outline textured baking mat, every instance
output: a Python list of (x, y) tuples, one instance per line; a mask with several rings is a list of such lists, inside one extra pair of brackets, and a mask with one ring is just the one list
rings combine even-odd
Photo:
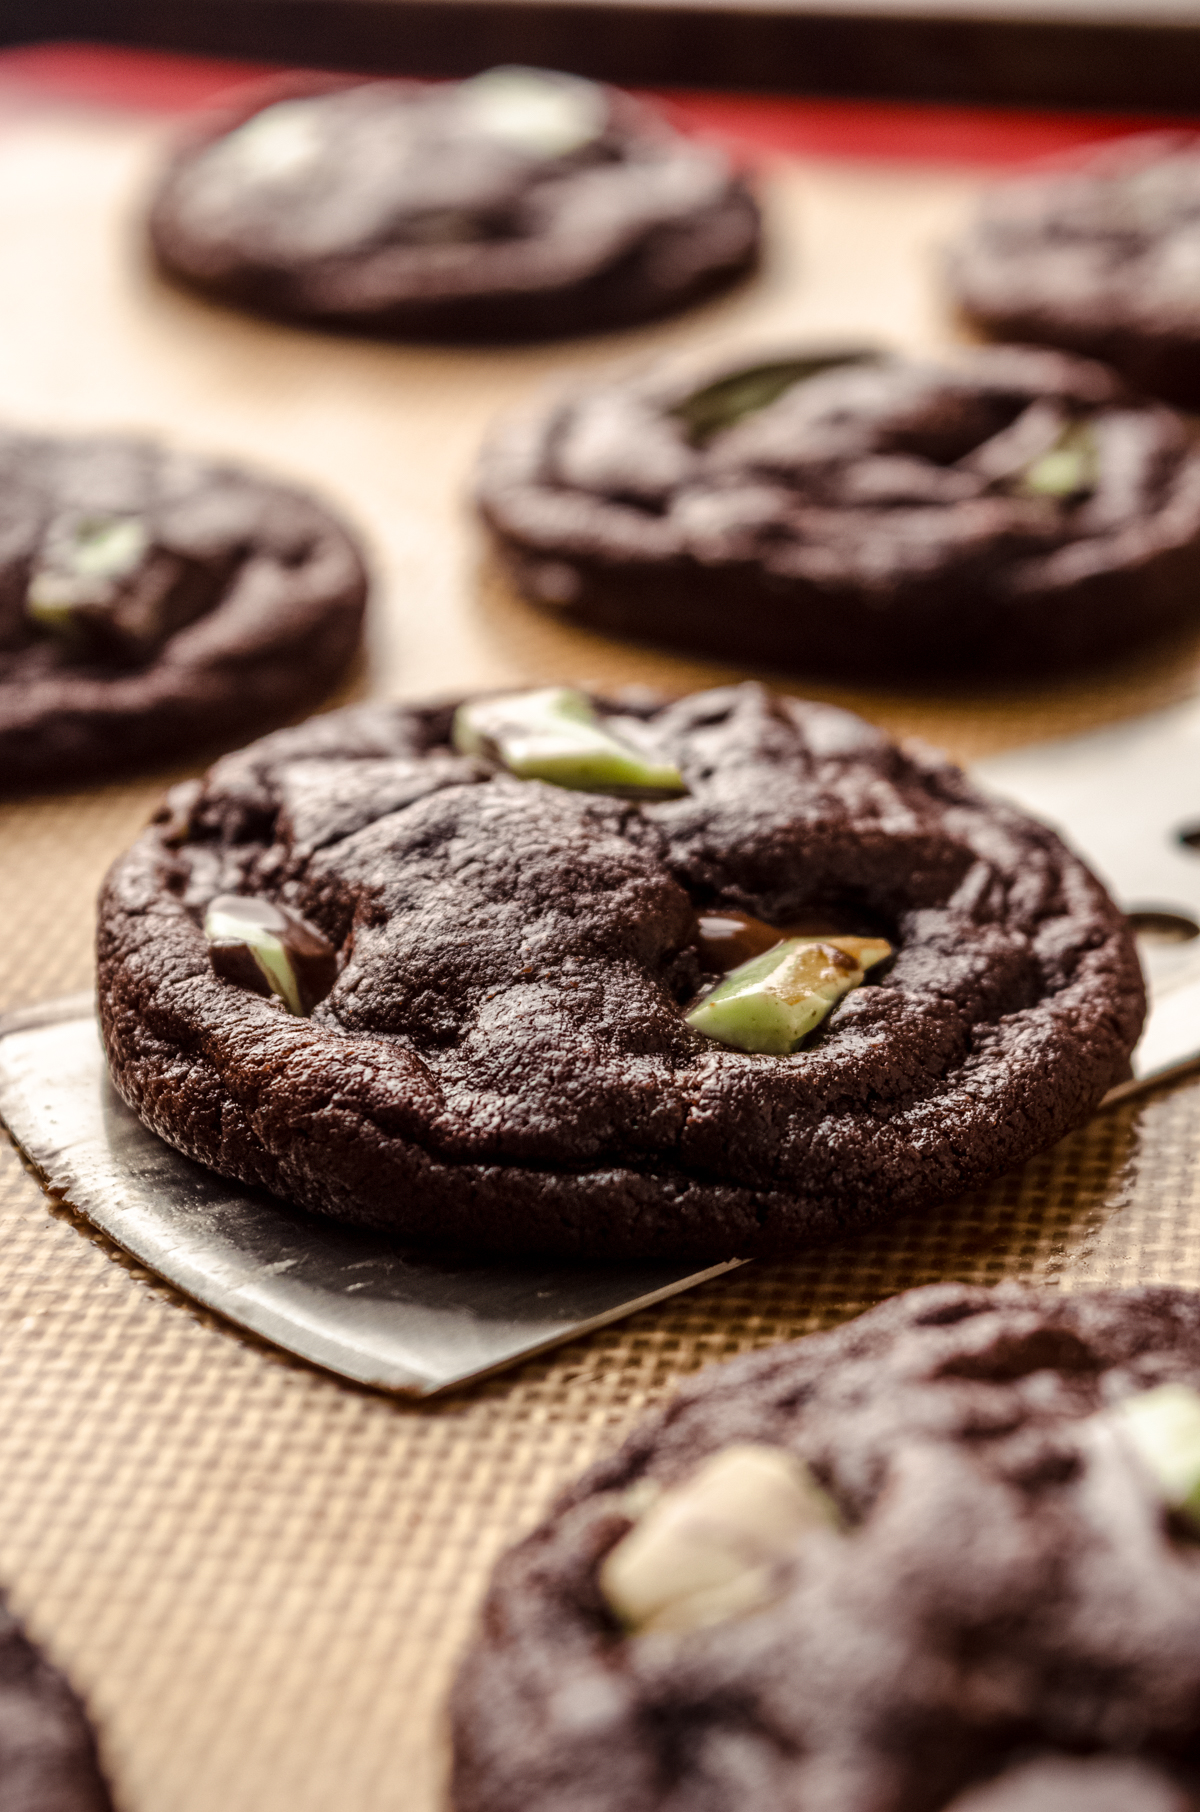
[[(493, 1556), (532, 1522), (555, 1489), (695, 1367), (830, 1324), (893, 1291), (939, 1277), (1044, 1279), (1068, 1288), (1156, 1279), (1200, 1286), (1200, 1085), (1188, 1080), (1119, 1106), (992, 1190), (870, 1240), (828, 1247), (787, 1265), (752, 1265), (484, 1384), (419, 1407), (339, 1382), (196, 1309), (47, 1198), (0, 1142), (0, 1570), (32, 1626), (92, 1699), (124, 1812), (435, 1812), (445, 1765), (439, 1708)], [(489, 576), (482, 587), (459, 499), (477, 439), (489, 417), (567, 360), (591, 368), (616, 354), (830, 331), (928, 347), (950, 332), (928, 276), (930, 248), (953, 224), (977, 181), (970, 171), (813, 160), (779, 167), (767, 190), (774, 245), (762, 282), (677, 324), (576, 347), (485, 356), (328, 342), (246, 321), (156, 287), (138, 256), (136, 209), (165, 128), (146, 117), (30, 98), (0, 118), (0, 240), (8, 281), (0, 294), (0, 411), (50, 425), (129, 423), (254, 457), (328, 487), (370, 532), (381, 575), (372, 647), (374, 689), (395, 694), (557, 679), (690, 687), (731, 671), (626, 647), (534, 616)], [(162, 780), (0, 805), (0, 1010), (90, 987), (93, 894), (105, 868), (150, 814)], [(1165, 706), (1196, 689), (1197, 639), (1060, 687), (942, 699), (816, 688), (899, 732), (918, 734), (968, 760)]]
[(0, 1568), (35, 1627), (90, 1693), (127, 1812), (329, 1812), (431, 1812), (441, 1801), (440, 1705), (490, 1563), (503, 1545), (531, 1523), (552, 1492), (694, 1367), (831, 1324), (904, 1287), (946, 1276), (992, 1283), (1011, 1276), (1075, 1287), (1146, 1280), (1200, 1283), (1200, 1087), (1186, 1083), (1119, 1106), (994, 1188), (874, 1239), (838, 1244), (786, 1265), (753, 1265), (496, 1380), (415, 1410), (287, 1360), (200, 1313), (63, 1213), (53, 1217), (12, 1153), (0, 1153), (3, 1288), (0, 1292)]
[[(788, 1264), (754, 1264), (487, 1383), (418, 1409), (335, 1381), (195, 1308), (65, 1210), (52, 1211), (11, 1150), (0, 1147), (0, 1576), (13, 1582), (18, 1604), (92, 1698), (127, 1812), (398, 1812), (435, 1812), (445, 1765), (439, 1707), (494, 1555), (533, 1520), (552, 1492), (694, 1367), (831, 1324), (904, 1287), (946, 1276), (988, 1282), (1016, 1276), (1071, 1288), (1152, 1280), (1200, 1285), (1200, 1084), (1188, 1080), (1110, 1109), (1050, 1153), (993, 1187), (873, 1238), (831, 1245)], [(51, 995), (88, 983), (92, 895), (104, 866), (147, 814), (155, 789), (133, 786), (0, 808), (0, 986)]]

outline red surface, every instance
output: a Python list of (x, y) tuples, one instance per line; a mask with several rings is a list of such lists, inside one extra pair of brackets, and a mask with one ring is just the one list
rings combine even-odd
[(941, 105), (736, 95), (671, 93), (670, 100), (704, 130), (776, 151), (820, 156), (1004, 165), (1063, 152), (1140, 131), (1179, 128), (1195, 133), (1198, 121), (1147, 116), (1041, 112)]
[[(662, 95), (686, 124), (760, 149), (821, 156), (1008, 165), (1143, 130), (1176, 126), (1195, 131), (1196, 120), (976, 108), (671, 91)], [(0, 89), (90, 104), (170, 112), (202, 107), (237, 85), (277, 72), (277, 67), (86, 44), (47, 44), (0, 51)]]
[(52, 98), (135, 109), (174, 112), (201, 107), (229, 88), (274, 72), (273, 66), (83, 44), (28, 45), (0, 52), (0, 83), (9, 88), (15, 86)]

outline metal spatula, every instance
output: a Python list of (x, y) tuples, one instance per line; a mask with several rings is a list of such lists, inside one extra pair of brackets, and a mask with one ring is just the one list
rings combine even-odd
[(1133, 918), (1150, 993), (1150, 1013), (1133, 1061), (1134, 1080), (1111, 1093), (1110, 1101), (1200, 1059), (1200, 699), (1097, 732), (1033, 746), (976, 765), (973, 778), (1054, 826), (1090, 864)]
[[(0, 1120), (47, 1186), (149, 1268), (230, 1321), (348, 1379), (419, 1397), (475, 1379), (732, 1269), (739, 1259), (698, 1271), (664, 1264), (604, 1266), (455, 1261), (403, 1251), (380, 1237), (342, 1228), (225, 1181), (184, 1158), (144, 1129), (109, 1086), (89, 996), (78, 996), (0, 1019)], [(1055, 824), (1096, 867), (1139, 924), (1154, 1005), (1124, 1094), (1200, 1059), (1200, 705), (1199, 701), (1116, 728), (1022, 751), (979, 765), (977, 779)]]

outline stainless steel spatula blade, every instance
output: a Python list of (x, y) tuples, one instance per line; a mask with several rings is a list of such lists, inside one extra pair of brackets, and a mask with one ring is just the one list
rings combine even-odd
[(1140, 929), (1139, 944), (1150, 997), (1149, 1017), (1133, 1060), (1134, 1081), (1113, 1092), (1115, 1097), (1187, 1066), (1200, 1059), (1200, 699), (1089, 734), (1026, 748), (977, 764), (973, 778), (1058, 829), (1097, 872)]
[[(679, 1265), (578, 1266), (465, 1260), (405, 1252), (387, 1240), (300, 1213), (264, 1195), (227, 1182), (184, 1158), (142, 1127), (109, 1085), (89, 996), (81, 996), (0, 1020), (0, 1119), (46, 1186), (153, 1271), (226, 1319), (348, 1379), (418, 1397), (473, 1380), (727, 1271), (738, 1259), (698, 1271)], [(1123, 726), (998, 758), (976, 768), (979, 781), (1056, 824), (1106, 878), (1127, 909), (1145, 912), (1162, 933), (1200, 926), (1200, 857), (1185, 839), (1200, 823), (1200, 708), (1200, 702)], [(1154, 1005), (1134, 1064), (1137, 1088), (1200, 1058), (1200, 937), (1144, 945)]]
[(489, 1262), (407, 1253), (385, 1238), (301, 1213), (262, 1193), (226, 1181), (182, 1156), (142, 1126), (109, 1084), (90, 996), (80, 996), (0, 1020), (0, 1120), (47, 1187), (140, 1261), (203, 1305), (285, 1349), (354, 1381), (418, 1397), (475, 1379), (733, 1268), (737, 1260), (702, 1269), (660, 1264), (606, 1266)]

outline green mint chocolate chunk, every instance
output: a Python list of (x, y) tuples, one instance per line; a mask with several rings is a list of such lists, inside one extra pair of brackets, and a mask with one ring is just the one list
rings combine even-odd
[(516, 65), (496, 67), (458, 85), (455, 104), (473, 129), (529, 155), (548, 158), (565, 157), (598, 139), (607, 127), (608, 105), (603, 88), (580, 78)]
[(733, 426), (750, 415), (764, 409), (797, 384), (836, 367), (878, 361), (880, 352), (867, 348), (852, 348), (756, 365), (728, 375), (686, 397), (669, 412), (682, 422), (690, 443), (701, 447), (718, 433)]
[(1167, 1384), (1125, 1399), (1114, 1409), (1113, 1416), (1154, 1479), (1166, 1504), (1200, 1528), (1200, 1393), (1182, 1384)]
[(221, 978), (250, 991), (277, 996), (292, 1014), (305, 1017), (332, 988), (337, 972), (336, 953), (328, 941), (295, 914), (262, 898), (222, 894), (213, 900), (206, 913), (204, 927), (212, 969)]
[(145, 523), (135, 516), (81, 515), (62, 519), (51, 525), (29, 581), (26, 597), (26, 613), (40, 627), (54, 634), (73, 635), (80, 630), (88, 613), (107, 608), (116, 597), (123, 583), (137, 571), (149, 549), (150, 539)]
[(863, 981), (865, 970), (891, 955), (891, 946), (883, 939), (840, 937), (832, 939), (792, 938), (732, 970), (685, 1015), (688, 1025), (719, 1042), (753, 1053), (780, 1054), (791, 1052), (826, 1016), (839, 999)]
[(658, 761), (618, 739), (605, 727), (586, 695), (569, 688), (550, 688), (463, 704), (455, 713), (451, 742), (460, 753), (491, 759), (520, 778), (540, 780), (569, 789), (637, 798), (673, 797), (688, 791), (678, 769), (669, 762)]
[(27, 588), (25, 604), (28, 619), (44, 632), (64, 639), (74, 657), (140, 662), (213, 605), (238, 555), (222, 562), (182, 554), (156, 542), (152, 524), (138, 516), (66, 511), (48, 525)]
[(1094, 432), (1088, 422), (1068, 423), (1053, 445), (1024, 469), (1019, 478), (1019, 489), (1029, 495), (1064, 499), (1085, 496), (1095, 490), (1098, 479), (1098, 448)]

